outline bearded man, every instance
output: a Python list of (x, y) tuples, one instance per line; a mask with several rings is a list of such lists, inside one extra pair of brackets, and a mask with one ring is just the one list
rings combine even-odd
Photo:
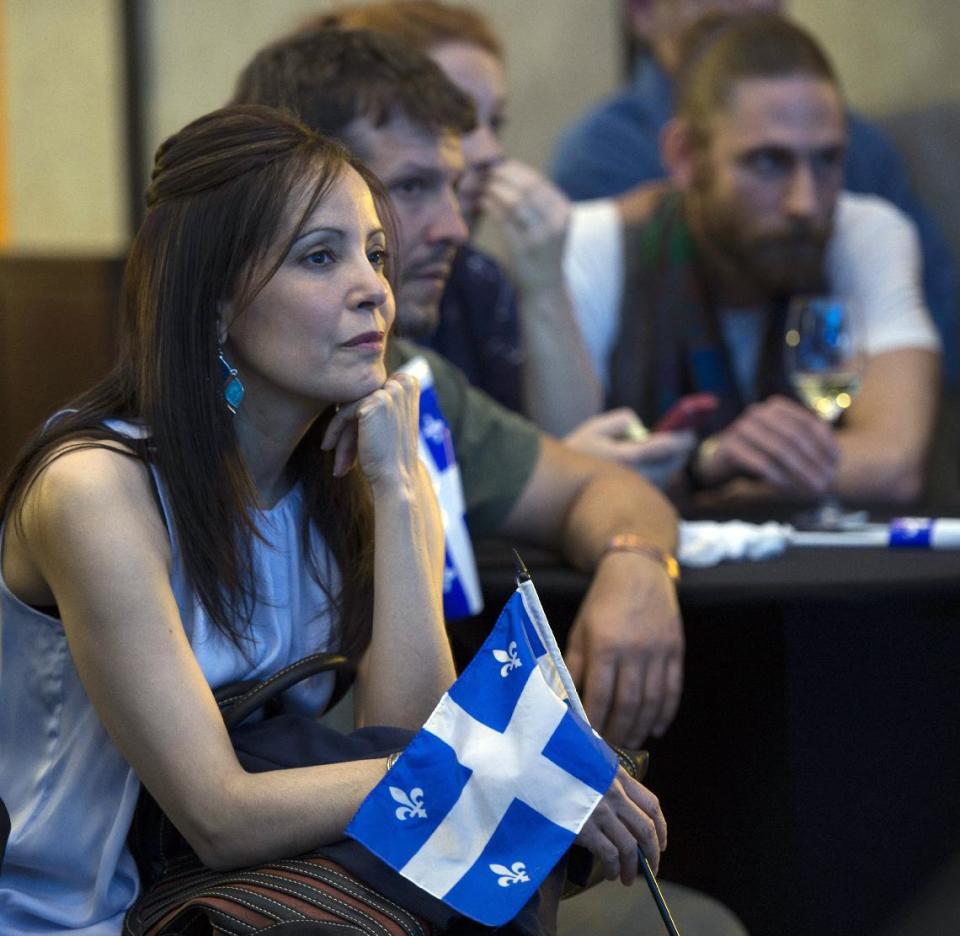
[[(603, 212), (576, 216), (569, 246), (570, 272), (583, 339), (608, 392), (607, 405), (631, 406), (651, 424), (683, 394), (704, 391), (718, 395), (721, 404), (689, 466), (693, 484), (712, 488), (736, 481), (738, 489), (763, 487), (791, 495), (835, 494), (859, 500), (910, 501), (920, 495), (938, 395), (939, 342), (923, 300), (917, 235), (901, 211), (875, 197), (842, 193), (847, 116), (835, 73), (822, 50), (805, 31), (774, 13), (755, 13), (704, 19), (688, 36), (679, 77), (677, 115), (665, 128), (660, 141), (670, 181), (640, 187), (619, 199), (615, 237)], [(835, 429), (807, 410), (793, 397), (784, 367), (785, 312), (791, 297), (814, 293), (847, 297), (863, 337), (865, 361), (860, 392)]]
[[(661, 131), (675, 113), (677, 76), (684, 34), (697, 19), (713, 11), (737, 16), (760, 10), (784, 13), (789, 6), (788, 0), (619, 0), (625, 39), (633, 49), (632, 75), (628, 83), (584, 113), (558, 135), (551, 157), (551, 177), (574, 202), (617, 196), (642, 183), (664, 178), (667, 174), (659, 143)], [(849, 191), (880, 196), (903, 210), (917, 227), (920, 241), (924, 295), (944, 348), (944, 373), (948, 386), (956, 386), (960, 380), (960, 347), (958, 343), (957, 278), (953, 253), (939, 224), (914, 191), (901, 157), (882, 128), (855, 111), (847, 109), (848, 139), (844, 186)]]

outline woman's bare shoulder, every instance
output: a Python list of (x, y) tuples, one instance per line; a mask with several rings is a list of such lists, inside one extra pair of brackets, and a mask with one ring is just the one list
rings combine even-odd
[(23, 501), (25, 512), (40, 510), (46, 513), (69, 514), (91, 508), (130, 506), (140, 506), (153, 501), (147, 467), (130, 447), (118, 441), (81, 437), (64, 441), (53, 448), (43, 458), (25, 490)]
[(124, 544), (152, 545), (152, 551), (165, 564), (169, 558), (166, 531), (152, 488), (146, 465), (124, 444), (111, 440), (76, 438), (59, 443), (44, 456), (11, 512), (3, 543), (3, 574), (11, 591), (33, 604), (50, 591), (50, 562), (78, 567), (99, 556), (123, 554)]

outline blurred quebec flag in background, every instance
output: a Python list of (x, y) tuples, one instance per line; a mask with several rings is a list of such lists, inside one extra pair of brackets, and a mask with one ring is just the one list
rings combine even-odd
[(532, 584), (525, 580), (507, 603), (488, 639), (389, 772), (362, 804), (346, 832), (408, 879), (463, 914), (488, 926), (501, 926), (517, 914), (570, 845), (613, 780), (618, 764), (616, 755), (577, 712), (583, 712)]
[(443, 601), (444, 618), (449, 622), (480, 613), (484, 605), (473, 549), (466, 523), (464, 498), (460, 473), (449, 427), (440, 407), (430, 366), (425, 357), (417, 355), (398, 369), (417, 377), (420, 387), (419, 432), (419, 455), (430, 476), (441, 513), (445, 537)]

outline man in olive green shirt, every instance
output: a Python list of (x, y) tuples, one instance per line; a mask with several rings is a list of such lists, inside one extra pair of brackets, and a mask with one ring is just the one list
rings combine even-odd
[[(648, 735), (665, 732), (676, 712), (682, 687), (684, 641), (673, 580), (676, 516), (660, 492), (631, 471), (572, 451), (469, 386), (464, 376), (442, 358), (429, 354), (439, 403), (450, 425), (462, 477), (470, 530), (475, 534), (496, 534), (560, 550), (573, 565), (592, 572), (592, 581), (570, 633), (565, 657), (594, 726), (613, 742), (638, 747)], [(400, 330), (420, 334), (436, 322), (439, 301), (455, 252), (468, 238), (454, 189), (464, 168), (459, 138), (473, 127), (473, 105), (429, 59), (390, 37), (371, 33), (329, 30), (288, 38), (261, 51), (240, 76), (233, 102), (286, 107), (319, 132), (339, 138), (380, 177), (387, 189), (399, 223), (401, 279), (396, 293)], [(393, 362), (401, 363), (423, 349), (394, 341)]]

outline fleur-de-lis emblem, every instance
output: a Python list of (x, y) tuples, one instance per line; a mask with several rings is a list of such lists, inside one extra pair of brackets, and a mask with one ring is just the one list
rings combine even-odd
[(506, 651), (495, 648), (492, 652), (497, 661), (504, 664), (500, 670), (501, 677), (505, 678), (511, 670), (520, 668), (522, 663), (518, 656), (516, 641), (511, 641)]
[(423, 806), (423, 788), (413, 788), (409, 795), (400, 788), (391, 786), (389, 790), (394, 800), (403, 805), (397, 808), (395, 813), (398, 820), (404, 821), (412, 817), (427, 818), (427, 813)]
[(437, 418), (427, 414), (424, 418), (421, 425), (423, 435), (430, 441), (437, 445), (442, 444), (445, 438), (446, 426), (443, 420)]
[(498, 875), (498, 885), (502, 887), (507, 887), (511, 885), (522, 883), (528, 883), (530, 879), (525, 870), (525, 863), (517, 861), (509, 868), (503, 865), (497, 864), (490, 864), (491, 871)]

